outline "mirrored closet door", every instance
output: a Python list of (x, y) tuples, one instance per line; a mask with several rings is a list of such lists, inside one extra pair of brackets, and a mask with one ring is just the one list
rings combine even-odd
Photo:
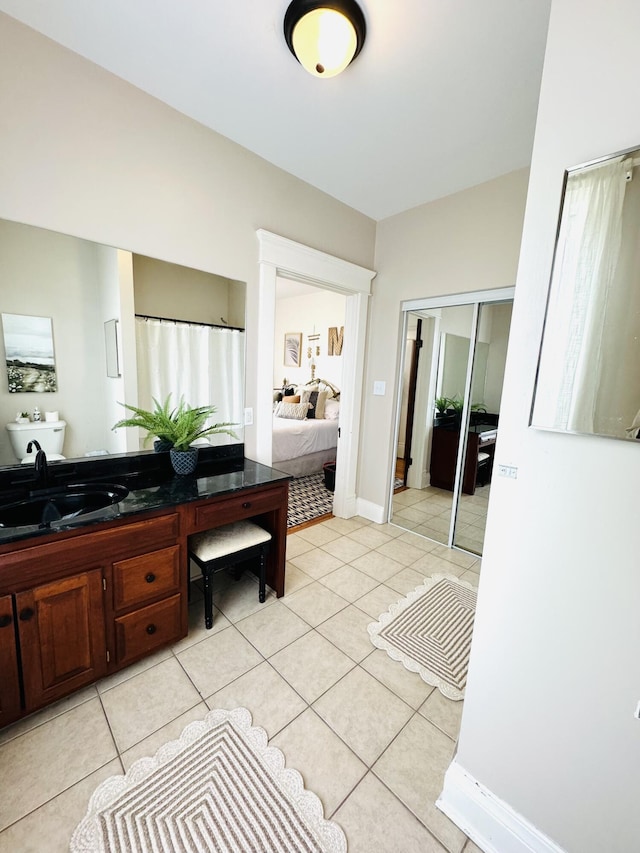
[(417, 300), (404, 304), (404, 342), (396, 434), (396, 460), (393, 480), (390, 519), (392, 523), (443, 544), (482, 555), (488, 502), (490, 491), (512, 305), (513, 288), (437, 299)]

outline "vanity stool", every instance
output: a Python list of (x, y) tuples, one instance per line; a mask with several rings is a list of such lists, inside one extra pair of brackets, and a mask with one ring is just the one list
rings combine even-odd
[(212, 577), (214, 573), (253, 558), (259, 558), (259, 601), (264, 603), (266, 595), (266, 561), (272, 536), (269, 532), (255, 523), (243, 520), (189, 536), (188, 555), (200, 568), (202, 572), (204, 588), (205, 625), (208, 630), (213, 626), (213, 608)]
[(484, 486), (488, 484), (491, 478), (492, 460), (491, 455), (483, 451), (478, 452), (477, 475), (476, 481), (478, 485)]

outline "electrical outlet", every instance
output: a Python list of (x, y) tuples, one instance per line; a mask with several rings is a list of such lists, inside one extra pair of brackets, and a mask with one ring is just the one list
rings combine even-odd
[(498, 464), (498, 476), (514, 479), (518, 478), (517, 477), (518, 468), (514, 466), (508, 465)]
[(244, 409), (244, 425), (247, 426), (253, 425), (253, 408), (249, 407)]
[(373, 395), (384, 396), (386, 392), (386, 381), (374, 381), (373, 386)]
[(640, 720), (640, 702), (639, 700), (637, 706), (635, 710), (634, 717), (639, 720)]

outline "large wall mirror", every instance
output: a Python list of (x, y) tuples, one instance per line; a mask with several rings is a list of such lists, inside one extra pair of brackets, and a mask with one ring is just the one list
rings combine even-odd
[[(142, 436), (135, 430), (112, 430), (112, 425), (126, 414), (120, 402), (151, 408), (153, 397), (170, 391), (176, 403), (182, 395), (191, 405), (216, 405), (215, 420), (237, 423), (237, 441), (243, 441), (245, 338), (245, 283), (31, 226), (0, 220), (0, 311), (4, 319), (0, 342), (0, 467), (20, 465), (5, 427), (23, 413), (32, 418), (36, 407), (42, 417), (56, 413), (66, 424), (62, 454), (66, 459), (139, 450)], [(48, 391), (36, 383), (31, 389), (10, 387), (8, 363), (22, 357), (25, 364), (36, 358), (29, 344), (11, 333), (11, 318), (45, 318), (52, 332), (56, 390)], [(218, 443), (234, 440), (224, 435), (211, 437)]]
[(570, 169), (566, 173), (531, 420), (531, 426), (565, 432), (600, 435), (636, 441), (640, 428), (640, 169), (640, 147)]

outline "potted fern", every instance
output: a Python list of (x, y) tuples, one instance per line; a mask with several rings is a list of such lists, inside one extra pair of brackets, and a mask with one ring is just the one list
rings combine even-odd
[(173, 468), (179, 474), (189, 474), (193, 472), (197, 464), (198, 448), (191, 446), (195, 441), (213, 434), (222, 433), (238, 438), (231, 428), (237, 424), (224, 422), (206, 426), (207, 422), (216, 411), (215, 406), (190, 407), (181, 399), (179, 405), (170, 410), (170, 394), (162, 405), (154, 398), (155, 407), (151, 412), (126, 404), (121, 404), (134, 413), (133, 417), (126, 418), (116, 423), (113, 428), (126, 427), (138, 427), (146, 430), (147, 434), (145, 441), (154, 436), (168, 447)]
[(446, 416), (447, 410), (450, 404), (449, 398), (444, 396), (436, 398), (435, 402), (436, 416), (435, 414), (436, 422)]

